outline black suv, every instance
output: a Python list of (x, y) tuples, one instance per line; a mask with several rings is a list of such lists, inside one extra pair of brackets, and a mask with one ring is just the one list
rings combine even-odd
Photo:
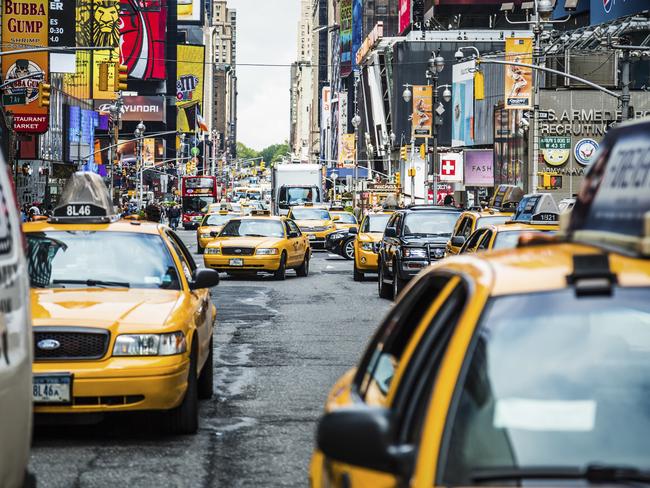
[(379, 247), (378, 260), (378, 286), (379, 296), (383, 298), (396, 297), (409, 280), (430, 263), (443, 258), (445, 254), (445, 248), (460, 215), (461, 211), (453, 207), (431, 206), (414, 206), (407, 209), (397, 211), (391, 217), (386, 226), (382, 240)]

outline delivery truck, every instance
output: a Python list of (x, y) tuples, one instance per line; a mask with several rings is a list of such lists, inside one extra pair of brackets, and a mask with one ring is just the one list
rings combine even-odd
[(287, 215), (291, 206), (302, 205), (307, 203), (318, 204), (323, 203), (323, 170), (321, 165), (317, 164), (287, 163), (276, 163), (273, 168), (272, 175), (272, 204), (274, 215)]

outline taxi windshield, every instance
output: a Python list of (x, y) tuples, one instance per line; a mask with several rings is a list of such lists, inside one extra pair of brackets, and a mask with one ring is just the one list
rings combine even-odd
[(556, 233), (552, 231), (540, 231), (520, 230), (517, 231), (509, 231), (499, 232), (496, 237), (493, 247), (493, 249), (509, 249), (516, 248), (518, 244), (519, 238), (522, 234), (540, 233), (544, 233), (548, 235)]
[(502, 224), (512, 219), (512, 216), (506, 216), (501, 215), (497, 216), (492, 216), (480, 217), (478, 220), (476, 229), (484, 228), (490, 225), (497, 225)]
[(453, 230), (460, 213), (444, 212), (419, 212), (407, 213), (405, 220), (404, 227), (404, 235), (422, 235), (451, 236)]
[(219, 226), (223, 225), (232, 218), (233, 218), (233, 214), (208, 214), (204, 219), (202, 223), (203, 226)]
[(284, 231), (282, 223), (280, 221), (268, 219), (238, 219), (229, 221), (223, 228), (219, 235), (221, 237), (273, 237), (280, 238), (284, 237)]
[[(133, 288), (180, 289), (178, 274), (171, 256), (160, 236), (129, 232), (81, 231), (48, 231), (26, 233), (28, 245), (28, 268), (31, 286), (37, 288), (68, 288), (78, 286), (112, 286)], [(131, 260), (130, 256), (139, 256)]]
[(326, 210), (314, 208), (294, 208), (291, 210), (292, 218), (295, 220), (330, 220), (330, 213)]
[(357, 222), (355, 218), (352, 214), (345, 212), (334, 212), (331, 214), (339, 217), (339, 219), (336, 223), (353, 224), (357, 225)]
[(365, 220), (361, 232), (379, 233), (383, 233), (385, 229), (386, 225), (388, 221), (391, 216), (390, 214), (378, 214), (376, 215), (369, 215)]
[(612, 298), (599, 296), (576, 298), (575, 290), (570, 287), (560, 291), (498, 297), (489, 304), (478, 327), (459, 382), (458, 400), (448, 419), (446, 437), (445, 458), (441, 462), (442, 484), (449, 486), (471, 486), (485, 476), (516, 472), (545, 468), (586, 470), (591, 466), (602, 464), (650, 470), (650, 337), (650, 288), (614, 288)]

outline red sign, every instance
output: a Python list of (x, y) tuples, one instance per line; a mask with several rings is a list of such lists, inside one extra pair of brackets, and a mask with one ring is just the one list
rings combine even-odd
[(14, 120), (13, 128), (16, 132), (25, 133), (33, 133), (40, 134), (45, 133), (48, 129), (49, 115), (28, 115), (14, 115), (13, 122)]
[(446, 181), (463, 182), (463, 159), (461, 154), (457, 153), (444, 153), (440, 155), (440, 162), (439, 175), (441, 181)]
[(410, 25), (411, 21), (411, 0), (400, 0), (399, 5), (399, 24), (398, 31), (400, 35)]
[(165, 79), (166, 75), (165, 50), (165, 44), (167, 13), (165, 2), (160, 0), (120, 0), (120, 11), (121, 62), (128, 67), (128, 73), (131, 77), (145, 80), (150, 79)]
[(452, 159), (443, 159), (442, 162), (441, 169), (442, 175), (449, 176), (455, 176), (456, 174), (456, 161)]

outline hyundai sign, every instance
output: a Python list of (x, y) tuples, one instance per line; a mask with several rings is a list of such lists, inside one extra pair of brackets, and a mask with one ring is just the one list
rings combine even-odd
[[(159, 96), (127, 96), (123, 97), (124, 103), (123, 112), (121, 116), (121, 120), (126, 121), (140, 121), (161, 122), (165, 122), (165, 111), (164, 98)], [(96, 111), (103, 112), (110, 112), (110, 106), (115, 102), (108, 100), (94, 100), (94, 106)]]
[(615, 20), (621, 17), (638, 13), (644, 10), (650, 10), (650, 5), (648, 0), (591, 0), (590, 7), (590, 22), (592, 25)]

